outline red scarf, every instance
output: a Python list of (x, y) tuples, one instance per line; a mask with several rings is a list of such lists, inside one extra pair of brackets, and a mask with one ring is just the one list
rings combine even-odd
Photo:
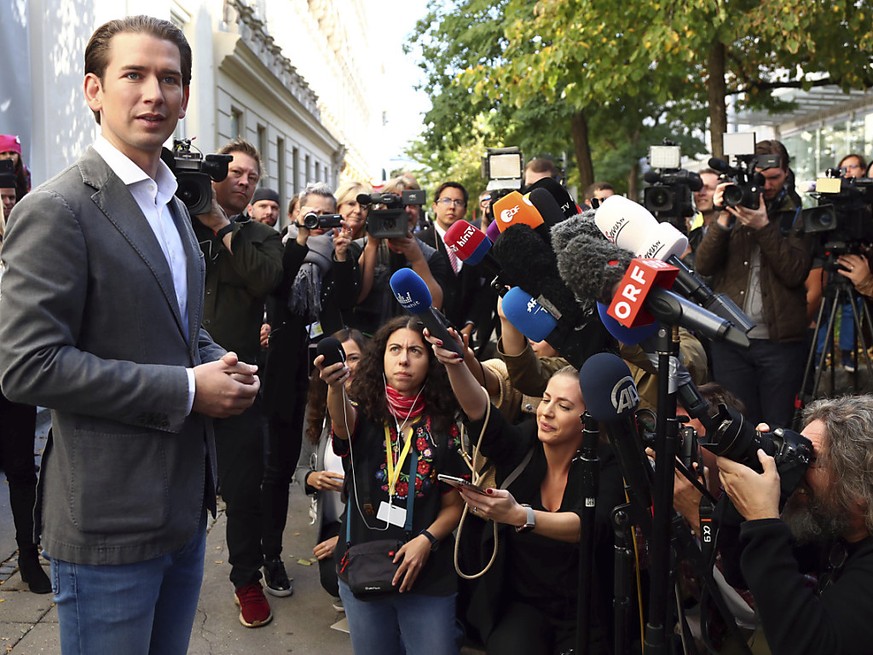
[(395, 418), (395, 419), (404, 423), (421, 415), (425, 408), (425, 402), (421, 393), (411, 397), (404, 396), (390, 385), (386, 384), (385, 387), (388, 406), (390, 412)]

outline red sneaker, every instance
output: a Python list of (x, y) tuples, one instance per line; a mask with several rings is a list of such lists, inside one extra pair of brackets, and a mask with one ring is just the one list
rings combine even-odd
[(252, 628), (267, 624), (272, 620), (271, 608), (264, 594), (260, 582), (255, 582), (235, 588), (235, 601), (240, 610), (239, 621), (246, 627)]

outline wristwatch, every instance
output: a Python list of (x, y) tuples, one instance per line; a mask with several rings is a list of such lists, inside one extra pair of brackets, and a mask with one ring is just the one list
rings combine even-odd
[(531, 531), (535, 528), (536, 523), (534, 510), (527, 504), (520, 505), (526, 510), (526, 520), (524, 524), (515, 528), (517, 533), (523, 533)]
[(431, 544), (430, 550), (434, 552), (438, 548), (440, 543), (438, 539), (431, 533), (427, 529), (423, 529), (419, 534), (425, 536)]

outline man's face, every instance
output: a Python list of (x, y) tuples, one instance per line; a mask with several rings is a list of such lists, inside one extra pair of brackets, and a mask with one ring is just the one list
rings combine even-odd
[(433, 206), (436, 221), (444, 230), (449, 228), (456, 220), (463, 218), (466, 213), (466, 204), (463, 193), (460, 189), (452, 187), (447, 187), (442, 190), (440, 197), (435, 199)]
[(235, 151), (230, 153), (233, 158), (228, 167), (228, 176), (220, 182), (213, 182), (213, 188), (216, 200), (229, 216), (239, 214), (248, 206), (255, 192), (260, 175), (258, 164), (254, 158), (244, 153)]
[(694, 192), (694, 201), (697, 208), (701, 213), (706, 214), (713, 211), (714, 207), (713, 202), (713, 196), (718, 183), (718, 175), (710, 173), (703, 173), (700, 175), (703, 185), (700, 190)]
[(108, 62), (102, 79), (91, 73), (85, 76), (84, 91), (89, 107), (101, 115), (101, 134), (115, 147), (149, 174), (154, 174), (163, 144), (173, 132), (179, 119), (185, 116), (190, 89), (182, 85), (180, 55), (177, 45), (146, 34), (132, 33), (118, 33), (109, 42)]
[(16, 203), (16, 192), (14, 188), (0, 188), (0, 201), (2, 201), (4, 214), (7, 218)]
[(777, 167), (778, 168), (756, 169), (756, 171), (761, 173), (765, 179), (763, 194), (765, 200), (769, 201), (775, 198), (783, 188), (787, 177), (787, 171)]
[(826, 451), (827, 435), (822, 421), (814, 420), (800, 432), (811, 441), (817, 461), (808, 468), (803, 480), (786, 503), (782, 516), (796, 538), (802, 542), (825, 539), (843, 535), (850, 525), (848, 513), (837, 508), (832, 501), (831, 488), (834, 482), (822, 458)]
[(594, 191), (593, 198), (600, 201), (604, 200), (609, 197), (615, 195), (614, 190), (610, 189), (598, 189)]
[(248, 214), (254, 220), (268, 225), (273, 227), (277, 224), (280, 209), (278, 203), (272, 200), (260, 200), (248, 206)]
[(840, 167), (845, 169), (844, 177), (849, 178), (857, 178), (864, 177), (865, 173), (865, 170), (860, 161), (857, 157), (851, 156), (853, 157), (848, 157), (840, 163)]

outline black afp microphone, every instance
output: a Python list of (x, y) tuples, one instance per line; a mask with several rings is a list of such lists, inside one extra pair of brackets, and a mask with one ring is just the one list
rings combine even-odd
[(639, 395), (627, 365), (618, 356), (608, 353), (600, 353), (590, 357), (580, 369), (579, 378), (583, 397), (587, 410), (593, 418), (604, 424), (610, 444), (618, 459), (631, 499), (638, 507), (647, 510), (652, 506), (651, 486), (652, 482), (652, 469), (645, 455), (636, 424), (635, 412), (639, 404)]

